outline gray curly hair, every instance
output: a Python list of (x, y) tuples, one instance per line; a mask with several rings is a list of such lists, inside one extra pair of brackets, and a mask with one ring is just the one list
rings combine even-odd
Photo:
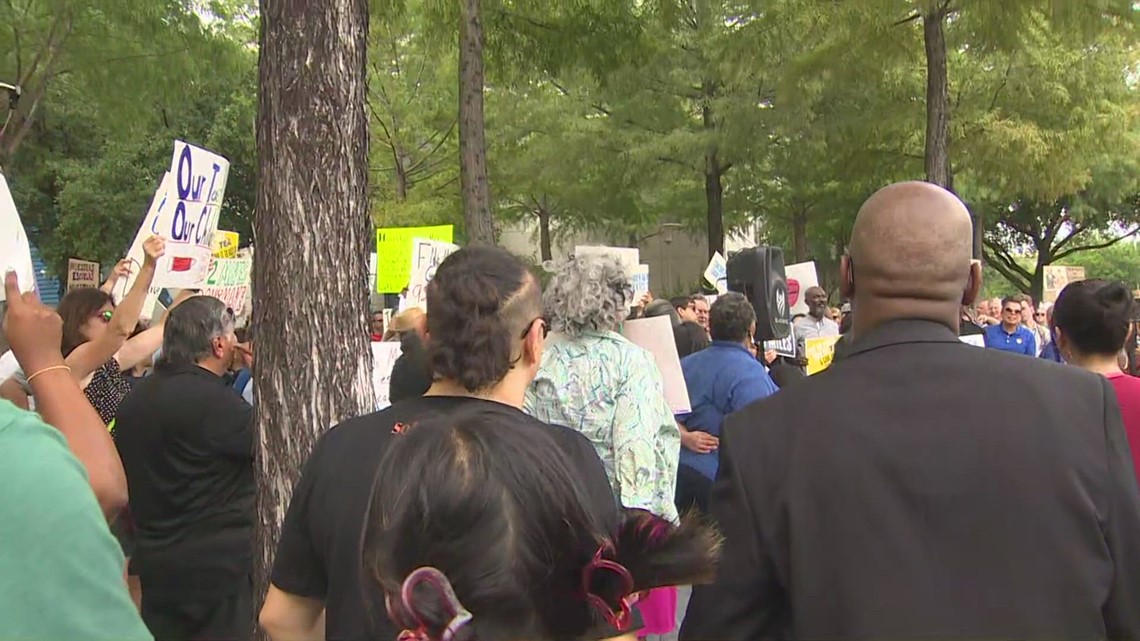
[(630, 279), (620, 261), (615, 256), (596, 254), (573, 258), (556, 266), (543, 295), (544, 310), (553, 331), (563, 333), (572, 338), (579, 337), (585, 330), (615, 331), (627, 316), (633, 300), (633, 291)]

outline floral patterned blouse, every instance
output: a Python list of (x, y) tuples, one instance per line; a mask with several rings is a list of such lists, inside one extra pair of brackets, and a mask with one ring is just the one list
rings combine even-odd
[(678, 519), (674, 500), (680, 445), (680, 435), (672, 412), (664, 397), (662, 377), (651, 354), (617, 333), (590, 331), (574, 339), (555, 336), (548, 342), (537, 377), (527, 391), (523, 410), (543, 422), (570, 427), (582, 433), (594, 446), (604, 466), (616, 496), (624, 507), (644, 509), (673, 521)]

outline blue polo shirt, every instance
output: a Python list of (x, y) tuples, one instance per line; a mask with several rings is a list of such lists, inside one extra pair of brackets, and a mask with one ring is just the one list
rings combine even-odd
[[(779, 391), (766, 370), (743, 345), (726, 341), (714, 341), (710, 347), (682, 359), (681, 364), (693, 411), (679, 418), (688, 430), (705, 432), (719, 437), (722, 424), (726, 416), (757, 400), (764, 398)], [(716, 451), (706, 454), (697, 454), (682, 446), (680, 454), (680, 463), (692, 467), (709, 479), (715, 479), (719, 464), (719, 455)]]
[(984, 334), (986, 348), (995, 349), (1008, 352), (1026, 355), (1033, 357), (1037, 357), (1036, 336), (1031, 330), (1019, 325), (1013, 333), (1006, 332), (1002, 324), (999, 323), (986, 328)]

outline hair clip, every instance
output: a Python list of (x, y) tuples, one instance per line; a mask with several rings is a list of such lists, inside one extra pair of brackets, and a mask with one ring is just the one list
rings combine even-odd
[[(627, 568), (621, 564), (602, 557), (604, 551), (613, 551), (612, 542), (606, 541), (600, 545), (593, 558), (582, 571), (582, 591), (587, 602), (602, 613), (607, 622), (618, 630), (624, 630), (630, 623), (632, 605), (637, 602), (640, 595), (633, 591), (634, 581)], [(611, 572), (617, 576), (620, 582), (618, 593), (622, 595), (617, 602), (617, 611), (603, 598), (592, 591), (591, 586), (593, 582), (594, 573), (599, 570)]]
[[(386, 604), (390, 618), (405, 629), (398, 636), (398, 641), (452, 641), (458, 632), (473, 620), (473, 615), (459, 602), (449, 581), (443, 573), (431, 566), (415, 569), (404, 581), (401, 588), (401, 609), (394, 608), (390, 595), (386, 595)], [(447, 614), (450, 618), (438, 640), (431, 635), (419, 612), (414, 606), (414, 592), (421, 583), (427, 583), (432, 587), (440, 598)]]

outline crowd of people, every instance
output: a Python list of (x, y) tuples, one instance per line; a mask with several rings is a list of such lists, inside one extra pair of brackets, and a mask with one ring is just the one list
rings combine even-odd
[[(249, 639), (256, 623), (275, 641), (497, 641), (638, 638), (720, 641), (768, 638), (1140, 638), (1140, 492), (1131, 442), (1140, 447), (1140, 381), (1128, 373), (1136, 303), (1124, 284), (1093, 280), (1072, 283), (1042, 311), (1025, 297), (979, 302), (981, 266), (971, 259), (970, 215), (954, 195), (927, 183), (901, 183), (879, 190), (859, 211), (841, 267), (838, 309), (818, 286), (803, 292), (807, 313), (791, 320), (800, 348), (779, 356), (759, 341), (754, 303), (741, 293), (661, 299), (635, 295), (629, 275), (615, 256), (577, 256), (556, 265), (544, 284), (520, 259), (496, 247), (464, 247), (442, 261), (426, 290), (427, 308), (371, 317), (372, 340), (400, 342), (387, 408), (334, 425), (320, 438), (293, 489), (265, 593), (254, 588), (255, 404), (249, 374), (256, 366), (249, 335), (239, 338), (233, 313), (219, 300), (185, 291), (151, 327), (139, 327), (140, 311), (163, 241), (152, 238), (130, 291), (118, 306), (99, 290), (76, 290), (51, 311), (6, 278), (5, 336), (19, 370), (0, 377), (0, 507), (9, 515), (0, 526), (0, 620), (11, 639)], [(673, 411), (655, 358), (620, 331), (631, 318), (668, 316), (689, 399), (689, 411)], [(806, 377), (803, 340), (839, 336), (833, 365)], [(982, 336), (986, 350), (962, 342), (967, 335)]]

